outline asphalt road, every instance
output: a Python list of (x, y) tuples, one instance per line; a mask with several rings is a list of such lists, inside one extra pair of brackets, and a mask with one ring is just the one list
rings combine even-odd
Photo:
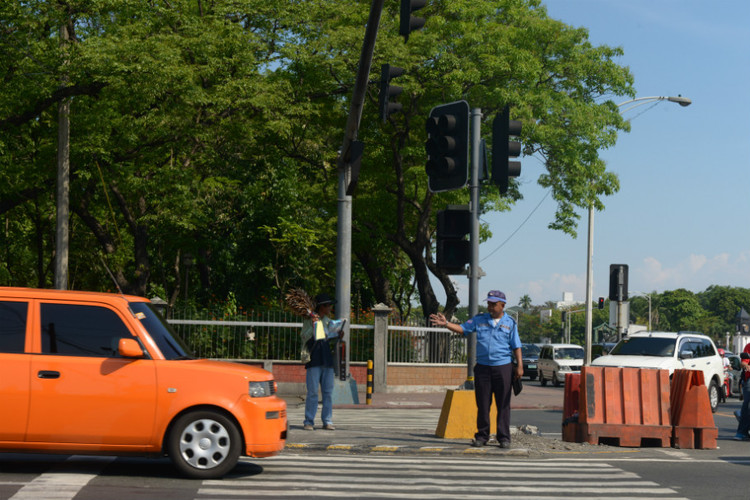
[[(287, 448), (278, 457), (267, 459), (245, 459), (222, 481), (198, 481), (181, 478), (166, 459), (0, 454), (0, 500), (56, 499), (95, 500), (106, 498), (137, 500), (275, 498), (397, 498), (409, 499), (444, 498), (488, 499), (503, 498), (644, 498), (712, 500), (718, 497), (747, 498), (742, 485), (750, 470), (750, 443), (731, 440), (737, 426), (732, 412), (741, 405), (735, 398), (722, 405), (713, 417), (719, 432), (718, 448), (709, 450), (686, 450), (659, 447), (629, 448), (591, 446), (574, 449), (557, 449), (541, 454), (495, 448), (472, 449), (465, 440), (444, 440), (434, 436), (444, 394), (422, 395), (381, 395), (373, 407), (335, 407), (336, 431), (302, 431), (300, 400), (289, 399), (290, 435)], [(527, 399), (514, 399), (513, 424), (535, 426), (545, 439), (559, 439), (562, 415), (560, 407), (564, 389), (551, 387), (542, 388), (530, 382), (525, 389)]]

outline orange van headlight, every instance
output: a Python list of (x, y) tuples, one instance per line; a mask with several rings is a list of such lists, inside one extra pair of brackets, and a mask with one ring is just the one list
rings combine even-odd
[(274, 381), (263, 381), (257, 382), (249, 381), (249, 395), (252, 397), (267, 397), (273, 395), (275, 392)]

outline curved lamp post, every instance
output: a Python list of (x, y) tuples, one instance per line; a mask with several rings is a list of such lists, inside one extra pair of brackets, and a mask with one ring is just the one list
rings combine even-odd
[[(586, 355), (585, 364), (590, 366), (591, 360), (591, 353), (593, 308), (592, 303), (593, 273), (592, 269), (593, 251), (593, 231), (594, 225), (593, 202), (588, 206), (588, 233), (587, 256), (586, 287), (586, 318), (585, 333)], [(692, 102), (690, 99), (677, 95), (679, 96), (654, 96), (637, 98), (625, 101), (617, 105), (620, 110), (621, 115), (628, 111), (647, 103), (662, 101), (674, 102), (683, 107), (689, 106)], [(625, 105), (632, 105), (627, 107), (623, 109)]]
[(635, 294), (634, 295), (646, 298), (648, 301), (648, 331), (651, 332), (651, 317), (652, 313), (651, 304), (651, 298), (650, 294), (647, 294), (643, 292), (639, 292), (635, 291), (631, 293)]

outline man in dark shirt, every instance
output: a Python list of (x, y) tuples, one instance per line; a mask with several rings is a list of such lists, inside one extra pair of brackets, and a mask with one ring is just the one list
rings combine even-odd
[(303, 424), (304, 430), (313, 430), (318, 404), (318, 393), (319, 387), (322, 397), (322, 406), (321, 417), (324, 430), (335, 430), (332, 420), (332, 396), (334, 384), (334, 362), (329, 341), (329, 329), (330, 317), (335, 301), (330, 295), (323, 293), (315, 296), (316, 308), (312, 318), (304, 318), (301, 335), (303, 363), (305, 360), (307, 393), (305, 401), (305, 418)]

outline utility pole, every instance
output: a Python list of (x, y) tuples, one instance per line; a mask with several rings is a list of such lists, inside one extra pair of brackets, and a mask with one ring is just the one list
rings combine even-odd
[[(384, 0), (373, 0), (371, 6), (354, 87), (351, 106), (345, 130), (344, 138), (337, 164), (338, 168), (337, 236), (336, 281), (336, 312), (338, 318), (350, 319), (351, 309), (351, 250), (352, 192), (357, 181), (358, 170), (353, 175), (352, 162), (356, 160), (355, 150), (361, 153), (361, 144), (356, 141), (363, 108), (376, 39)], [(349, 371), (350, 349), (350, 326), (347, 320), (344, 330), (344, 338), (346, 349), (345, 373), (338, 378), (352, 380)], [(355, 382), (355, 389), (351, 397), (358, 399)]]
[[(469, 275), (469, 318), (478, 315), (478, 288), (480, 275), (479, 260), (479, 207), (480, 195), (479, 166), (481, 135), (481, 121), (482, 115), (480, 107), (471, 110), (471, 136), (470, 143), (471, 152), (470, 161), (470, 198), (471, 228), (470, 239), (471, 243)], [(476, 332), (472, 332), (467, 340), (467, 379), (463, 389), (474, 390), (474, 378), (473, 369), (476, 362)]]
[[(58, 130), (56, 208), (56, 229), (54, 275), (54, 289), (67, 289), (68, 285), (69, 237), (69, 216), (70, 166), (69, 150), (70, 144), (70, 98), (64, 98), (58, 105)], [(60, 46), (66, 52), (70, 37), (67, 24), (63, 24), (60, 29)], [(60, 86), (66, 85), (68, 78), (64, 73)], [(67, 64), (66, 60), (63, 65)]]

